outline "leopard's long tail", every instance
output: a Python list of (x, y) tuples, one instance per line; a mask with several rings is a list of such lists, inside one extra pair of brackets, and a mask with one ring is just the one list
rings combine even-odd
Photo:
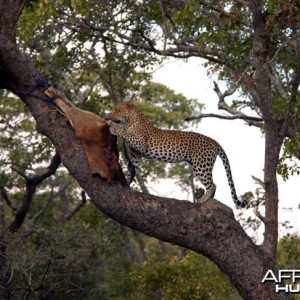
[(230, 166), (228, 158), (224, 150), (220, 147), (220, 150), (219, 155), (222, 161), (225, 168), (226, 173), (230, 189), (232, 198), (237, 209), (238, 208), (247, 208), (248, 206), (248, 201), (244, 200), (239, 200), (236, 194), (236, 192), (233, 180)]

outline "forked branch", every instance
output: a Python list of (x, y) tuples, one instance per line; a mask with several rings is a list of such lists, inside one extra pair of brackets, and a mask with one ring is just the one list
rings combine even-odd
[(14, 232), (18, 230), (22, 225), (29, 209), (32, 200), (37, 187), (41, 182), (55, 173), (60, 163), (60, 156), (56, 153), (53, 157), (49, 165), (44, 172), (36, 174), (32, 176), (26, 176), (21, 175), (26, 179), (26, 190), (23, 197), (22, 202), (20, 206), (16, 211), (14, 219), (8, 227), (9, 232)]
[(225, 98), (232, 95), (237, 91), (238, 87), (238, 85), (236, 84), (224, 92), (221, 92), (221, 91), (217, 83), (214, 80), (214, 90), (218, 96), (219, 99), (218, 104), (218, 109), (223, 110), (229, 113), (231, 115), (221, 115), (212, 113), (202, 114), (192, 116), (185, 118), (185, 121), (190, 121), (198, 119), (207, 118), (215, 118), (227, 120), (236, 120), (238, 119), (246, 121), (246, 122), (249, 126), (253, 126), (261, 128), (263, 123), (263, 119), (259, 117), (251, 116), (249, 116), (233, 108), (226, 103)]

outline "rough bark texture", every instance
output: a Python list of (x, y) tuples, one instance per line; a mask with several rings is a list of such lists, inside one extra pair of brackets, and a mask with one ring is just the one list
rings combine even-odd
[(264, 220), (265, 225), (265, 229), (263, 246), (264, 250), (269, 252), (274, 260), (276, 259), (278, 235), (278, 195), (277, 168), (280, 150), (282, 145), (283, 137), (280, 137), (280, 126), (274, 112), (272, 97), (271, 79), (269, 75), (267, 62), (268, 58), (270, 38), (266, 30), (265, 17), (263, 7), (264, 1), (260, 0), (255, 0), (251, 2), (253, 29), (254, 29), (253, 38), (253, 64), (256, 71), (255, 80), (256, 98), (255, 96), (256, 104), (261, 110), (265, 124), (265, 153), (264, 172), (265, 194), (266, 212)]
[(21, 14), (24, 5), (26, 1), (27, 0), (8, 0), (4, 1), (0, 1), (0, 33), (7, 36), (10, 40), (15, 40), (16, 30), (16, 25)]

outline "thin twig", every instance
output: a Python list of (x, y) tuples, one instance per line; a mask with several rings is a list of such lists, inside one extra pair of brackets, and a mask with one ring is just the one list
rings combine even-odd
[(28, 182), (30, 179), (26, 174), (19, 170), (14, 166), (11, 166), (11, 169), (22, 177)]
[(263, 122), (263, 120), (259, 117), (255, 117), (244, 115), (239, 115), (241, 116), (235, 115), (231, 116), (214, 114), (215, 113), (209, 113), (205, 114), (201, 114), (193, 116), (187, 117), (183, 120), (188, 121), (190, 121), (198, 119), (207, 118), (212, 118), (210, 117), (217, 118), (227, 120), (234, 120), (239, 119), (243, 120), (259, 122)]
[(2, 197), (5, 201), (8, 206), (15, 212), (17, 208), (16, 207), (12, 202), (9, 197), (7, 192), (4, 187), (5, 186), (0, 186), (1, 194)]
[[(267, 221), (266, 222), (266, 217), (262, 216), (260, 212), (258, 206), (259, 206), (259, 202), (258, 200), (256, 206), (253, 211), (256, 217), (260, 219), (265, 225)], [(261, 188), (265, 189), (265, 185), (264, 181), (254, 176), (252, 176), (252, 177), (256, 184), (260, 185), (261, 187)]]
[(63, 222), (69, 221), (85, 204), (87, 200), (86, 197), (86, 195), (84, 191), (82, 191), (81, 196), (81, 200), (73, 210), (63, 218)]
[(255, 207), (253, 211), (256, 217), (260, 219), (265, 225), (266, 222), (266, 218), (263, 216), (261, 214), (258, 208), (259, 207)]

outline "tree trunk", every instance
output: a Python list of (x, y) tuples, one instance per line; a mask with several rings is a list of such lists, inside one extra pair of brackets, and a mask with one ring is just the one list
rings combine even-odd
[(278, 236), (278, 195), (277, 170), (279, 155), (283, 140), (283, 138), (280, 133), (280, 123), (277, 118), (273, 108), (272, 87), (268, 64), (268, 60), (270, 37), (266, 28), (266, 18), (264, 10), (264, 1), (260, 0), (255, 0), (251, 2), (253, 30), (254, 28), (253, 39), (253, 64), (256, 72), (254, 80), (255, 86), (255, 91), (253, 94), (253, 100), (260, 109), (265, 121), (265, 153), (264, 172), (265, 194), (265, 207), (266, 212), (264, 220), (265, 228), (263, 247), (271, 256), (275, 264), (277, 250)]
[(269, 252), (275, 263), (277, 251), (278, 235), (278, 193), (277, 172), (277, 168), (280, 149), (278, 138), (278, 132), (274, 128), (267, 128), (265, 135), (265, 155), (264, 172), (265, 194), (265, 209), (266, 213), (264, 219), (265, 228), (263, 246), (264, 250)]

